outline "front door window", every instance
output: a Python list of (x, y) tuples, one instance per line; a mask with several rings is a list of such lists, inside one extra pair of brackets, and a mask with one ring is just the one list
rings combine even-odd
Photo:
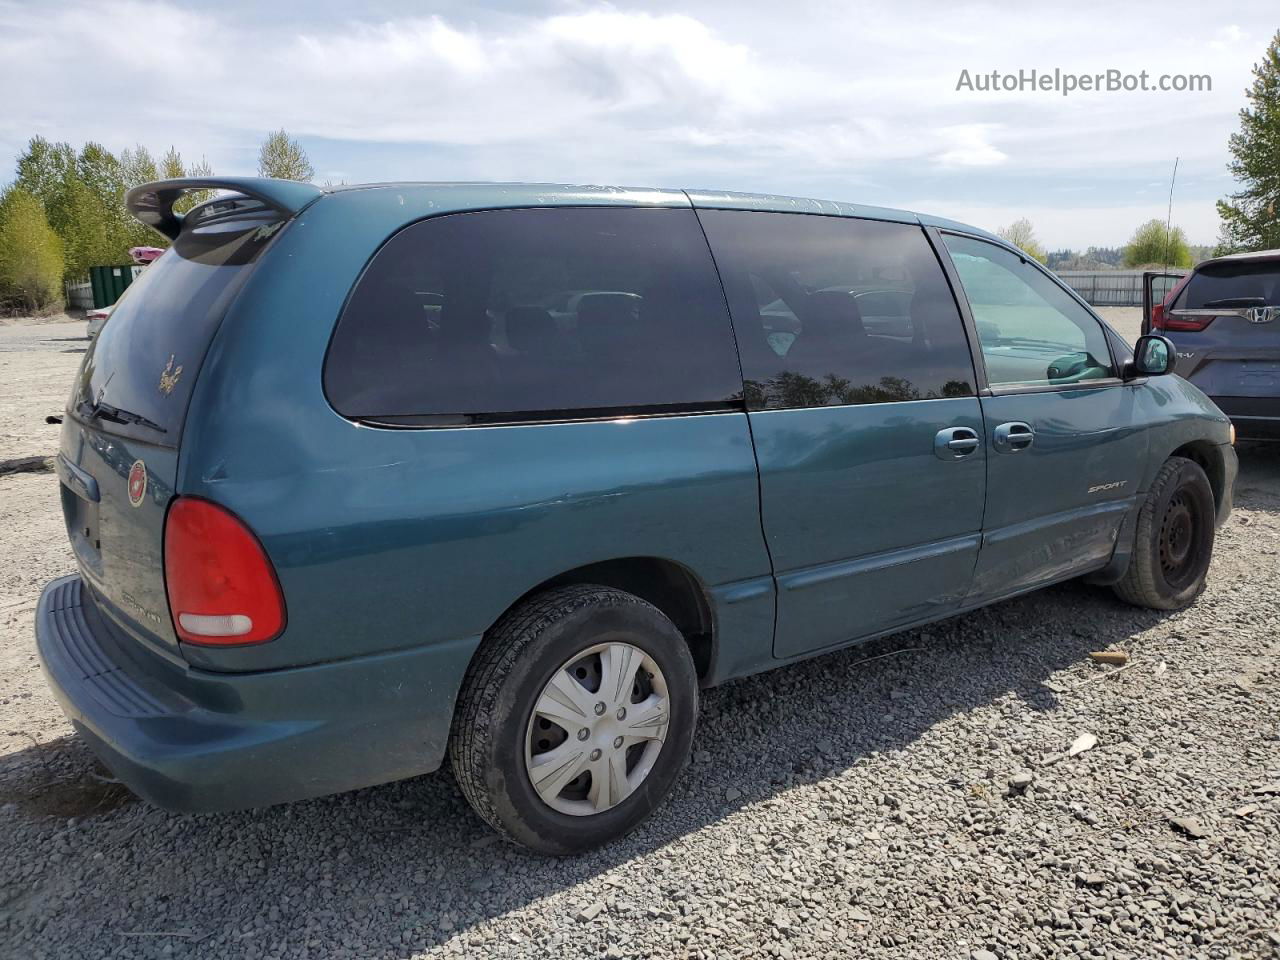
[(993, 243), (946, 233), (944, 239), (970, 304), (991, 387), (1063, 385), (1116, 377), (1105, 332), (1098, 320), (1055, 281), (1015, 253)]

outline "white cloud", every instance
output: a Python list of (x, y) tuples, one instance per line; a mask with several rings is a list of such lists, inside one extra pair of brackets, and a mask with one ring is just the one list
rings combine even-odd
[(939, 131), (942, 138), (950, 146), (935, 158), (942, 166), (955, 167), (972, 167), (995, 166), (1005, 163), (1009, 156), (989, 143), (990, 132), (998, 128), (993, 124), (966, 124), (946, 127)]
[[(915, 196), (1018, 210), (1061, 210), (1063, 224), (1079, 222), (1077, 209), (1128, 209), (1156, 202), (1174, 155), (1179, 157), (1183, 207), (1209, 223), (1214, 198), (1227, 192), (1225, 146), (1254, 63), (1275, 26), (1270, 7), (1232, 11), (1230, 24), (1201, 4), (1162, 14), (1177, 18), (1177, 30), (1158, 28), (1147, 9), (1084, 2), (1071, 17), (1048, 8), (901, 0), (893, 5), (792, 0), (784, 7), (687, 0), (679, 13), (651, 12), (578, 0), (538, 15), (475, 4), (435, 16), (382, 0), (378, 20), (347, 7), (232, 6), (213, 14), (158, 0), (48, 0), (39, 6), (0, 0), (0, 179), (32, 134), (78, 142), (95, 139), (116, 150), (140, 141), (159, 151), (174, 143), (188, 156), (205, 154), (219, 172), (250, 173), (262, 133), (283, 126), (309, 144), (318, 169), (341, 169), (351, 182), (395, 177), (535, 179), (701, 186), (799, 193), (888, 205), (908, 205)], [(1113, 69), (1212, 74), (1213, 91), (1199, 94), (1084, 94), (956, 92), (959, 73), (1032, 68), (1087, 73)], [(1037, 223), (1045, 243), (1059, 242)]]
[(1214, 39), (1210, 41), (1210, 46), (1215, 49), (1222, 50), (1241, 43), (1246, 37), (1245, 33), (1238, 25), (1232, 24), (1221, 27), (1215, 32)]

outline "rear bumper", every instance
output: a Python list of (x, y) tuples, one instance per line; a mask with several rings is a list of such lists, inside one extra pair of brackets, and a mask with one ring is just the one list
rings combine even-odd
[(448, 644), (312, 666), (258, 673), (222, 674), (196, 670), (138, 645), (99, 612), (83, 580), (73, 575), (47, 584), (37, 608), (36, 637), (42, 668), (64, 712), (104, 763), (139, 795), (157, 805), (177, 811), (207, 812), (255, 807), (328, 794), (430, 772), (440, 765), (445, 751), (456, 693), (479, 637)]
[(1238, 439), (1280, 440), (1280, 397), (1211, 397), (1215, 404), (1229, 417), (1236, 428)]

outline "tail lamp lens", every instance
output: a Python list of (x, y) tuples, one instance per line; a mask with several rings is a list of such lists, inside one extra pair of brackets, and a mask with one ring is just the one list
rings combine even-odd
[(169, 509), (164, 533), (164, 558), (167, 594), (171, 613), (179, 637), (184, 642), (208, 646), (257, 644), (272, 640), (283, 630), (286, 608), (274, 569), (255, 535), (232, 513), (209, 501), (196, 498), (178, 498)]
[(1213, 314), (1193, 315), (1181, 315), (1176, 311), (1164, 311), (1157, 324), (1155, 315), (1153, 313), (1153, 325), (1164, 331), (1203, 331), (1215, 318)]

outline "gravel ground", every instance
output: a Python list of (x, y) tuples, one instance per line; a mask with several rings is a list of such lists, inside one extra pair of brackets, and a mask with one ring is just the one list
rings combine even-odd
[[(101, 776), (44, 688), (33, 653), (32, 618), (40, 585), (71, 568), (51, 473), (0, 475), (0, 785), (0, 957), (699, 957), (1193, 957), (1280, 956), (1280, 593), (1280, 448), (1243, 447), (1236, 511), (1220, 535), (1209, 591), (1193, 608), (1170, 616), (1125, 607), (1101, 589), (1071, 583), (936, 625), (707, 691), (692, 764), (661, 813), (622, 843), (578, 859), (544, 860), (499, 841), (473, 816), (446, 773), (329, 798), (240, 814), (178, 817), (150, 808)], [(52, 453), (57, 433), (42, 418), (61, 406), (77, 359), (47, 342), (50, 329), (0, 328), (0, 459)], [(1089, 651), (1127, 650), (1127, 669), (1095, 664)], [(1087, 733), (1097, 744), (1071, 757), (1069, 748)]]

